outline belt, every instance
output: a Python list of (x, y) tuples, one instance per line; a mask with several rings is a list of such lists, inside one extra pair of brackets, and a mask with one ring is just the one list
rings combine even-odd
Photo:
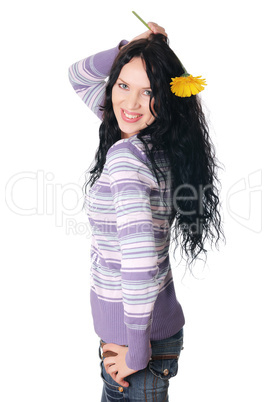
[[(115, 352), (109, 351), (105, 351), (107, 352), (102, 352), (102, 359), (107, 357), (116, 356), (117, 356), (117, 353)], [(101, 340), (100, 344), (103, 351), (103, 347), (106, 343), (102, 341)], [(125, 345), (120, 345), (123, 346), (127, 346)]]
[[(158, 360), (178, 359), (178, 354), (173, 354), (175, 355), (152, 355), (150, 359), (150, 361), (153, 360), (153, 361)], [(112, 351), (105, 351), (107, 352), (102, 352), (102, 359), (108, 357), (117, 356), (117, 353)], [(103, 349), (103, 347), (106, 343), (102, 341), (101, 342), (100, 344), (102, 349)], [(125, 347), (128, 345), (122, 345), (121, 346)]]

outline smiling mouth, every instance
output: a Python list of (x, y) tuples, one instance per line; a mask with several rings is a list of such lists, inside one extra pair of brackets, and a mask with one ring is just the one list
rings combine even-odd
[(133, 119), (143, 116), (141, 114), (133, 115), (126, 113), (124, 109), (123, 111), (124, 115), (128, 118)]
[(122, 118), (126, 121), (134, 122), (139, 120), (143, 115), (141, 114), (135, 114), (127, 112), (123, 109), (121, 109)]

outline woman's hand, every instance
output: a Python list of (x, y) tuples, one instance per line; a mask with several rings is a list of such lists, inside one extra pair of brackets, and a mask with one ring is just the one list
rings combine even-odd
[(155, 23), (151, 22), (149, 22), (148, 25), (153, 33), (155, 34), (159, 33), (165, 35), (167, 38), (167, 34), (164, 28)]
[(136, 371), (129, 368), (125, 362), (125, 358), (128, 351), (128, 347), (121, 346), (114, 344), (110, 343), (103, 346), (103, 352), (111, 351), (117, 353), (117, 356), (107, 357), (103, 361), (106, 372), (112, 377), (114, 381), (115, 381), (123, 387), (128, 387), (129, 383), (123, 380), (124, 378), (138, 371)]
[(150, 28), (150, 29), (134, 38), (126, 45), (125, 45), (120, 48), (124, 48), (122, 47), (126, 46), (133, 41), (140, 39), (148, 38), (151, 34), (157, 34), (159, 33), (165, 35), (167, 38), (167, 34), (164, 28), (155, 23), (151, 22), (149, 22), (148, 25)]
[(167, 34), (164, 28), (155, 23), (151, 22), (149, 22), (148, 25), (150, 28), (151, 29), (141, 34), (133, 39), (132, 40), (132, 41), (135, 40), (149, 37), (149, 35), (153, 34), (157, 34), (159, 33), (165, 35), (167, 38)]

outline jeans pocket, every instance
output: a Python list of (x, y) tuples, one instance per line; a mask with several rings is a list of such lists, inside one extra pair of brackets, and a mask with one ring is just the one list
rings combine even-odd
[(148, 365), (149, 370), (150, 370), (153, 375), (162, 379), (163, 380), (167, 380), (176, 375), (177, 375), (178, 369), (178, 358), (167, 359), (165, 355), (163, 360), (151, 360)]
[(152, 356), (149, 362), (148, 367), (152, 374), (157, 377), (163, 380), (167, 380), (177, 375), (178, 371), (178, 362), (183, 345), (183, 332), (181, 331), (172, 337), (159, 341), (152, 342)]

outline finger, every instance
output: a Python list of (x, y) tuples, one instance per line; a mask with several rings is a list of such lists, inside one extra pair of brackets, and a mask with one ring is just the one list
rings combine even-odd
[(115, 373), (109, 373), (109, 374), (115, 382), (116, 382), (121, 385), (118, 381), (117, 376), (117, 372)]
[(107, 371), (109, 367), (115, 364), (114, 359), (112, 357), (108, 357), (103, 360), (103, 361), (106, 372)]
[(103, 347), (103, 352), (110, 351), (114, 351), (115, 353), (118, 345), (111, 343), (107, 343), (109, 344), (105, 344)]
[(160, 33), (164, 35), (167, 35), (165, 29), (161, 27), (156, 27), (155, 29), (155, 33)]
[(156, 30), (157, 24), (153, 22), (152, 22), (148, 22), (148, 25), (152, 32), (154, 32), (155, 28)]
[(109, 365), (111, 366), (107, 367), (106, 371), (111, 377), (112, 375), (112, 378), (117, 375), (118, 371), (116, 365), (115, 367), (115, 363), (114, 365)]
[(109, 365), (116, 363), (115, 362), (114, 357), (112, 356), (110, 357), (106, 357), (104, 360), (104, 364)]
[(124, 378), (121, 378), (118, 372), (116, 372), (111, 374), (110, 374), (114, 381), (116, 382), (123, 387), (129, 387), (129, 383), (124, 380)]
[(166, 36), (167, 36), (165, 29), (157, 24), (153, 22), (149, 22), (148, 25), (153, 33), (156, 34), (156, 33), (160, 33)]
[(114, 366), (116, 365), (112, 365), (108, 367), (107, 366), (106, 373), (109, 375), (115, 380), (115, 378), (118, 372), (118, 369)]
[(111, 367), (108, 373), (116, 383), (117, 383), (123, 387), (129, 387), (129, 383), (128, 382), (124, 380), (124, 378), (120, 376), (120, 375), (116, 368), (113, 372)]
[(127, 382), (123, 379), (121, 379), (119, 383), (121, 386), (125, 387), (129, 387), (129, 383)]

